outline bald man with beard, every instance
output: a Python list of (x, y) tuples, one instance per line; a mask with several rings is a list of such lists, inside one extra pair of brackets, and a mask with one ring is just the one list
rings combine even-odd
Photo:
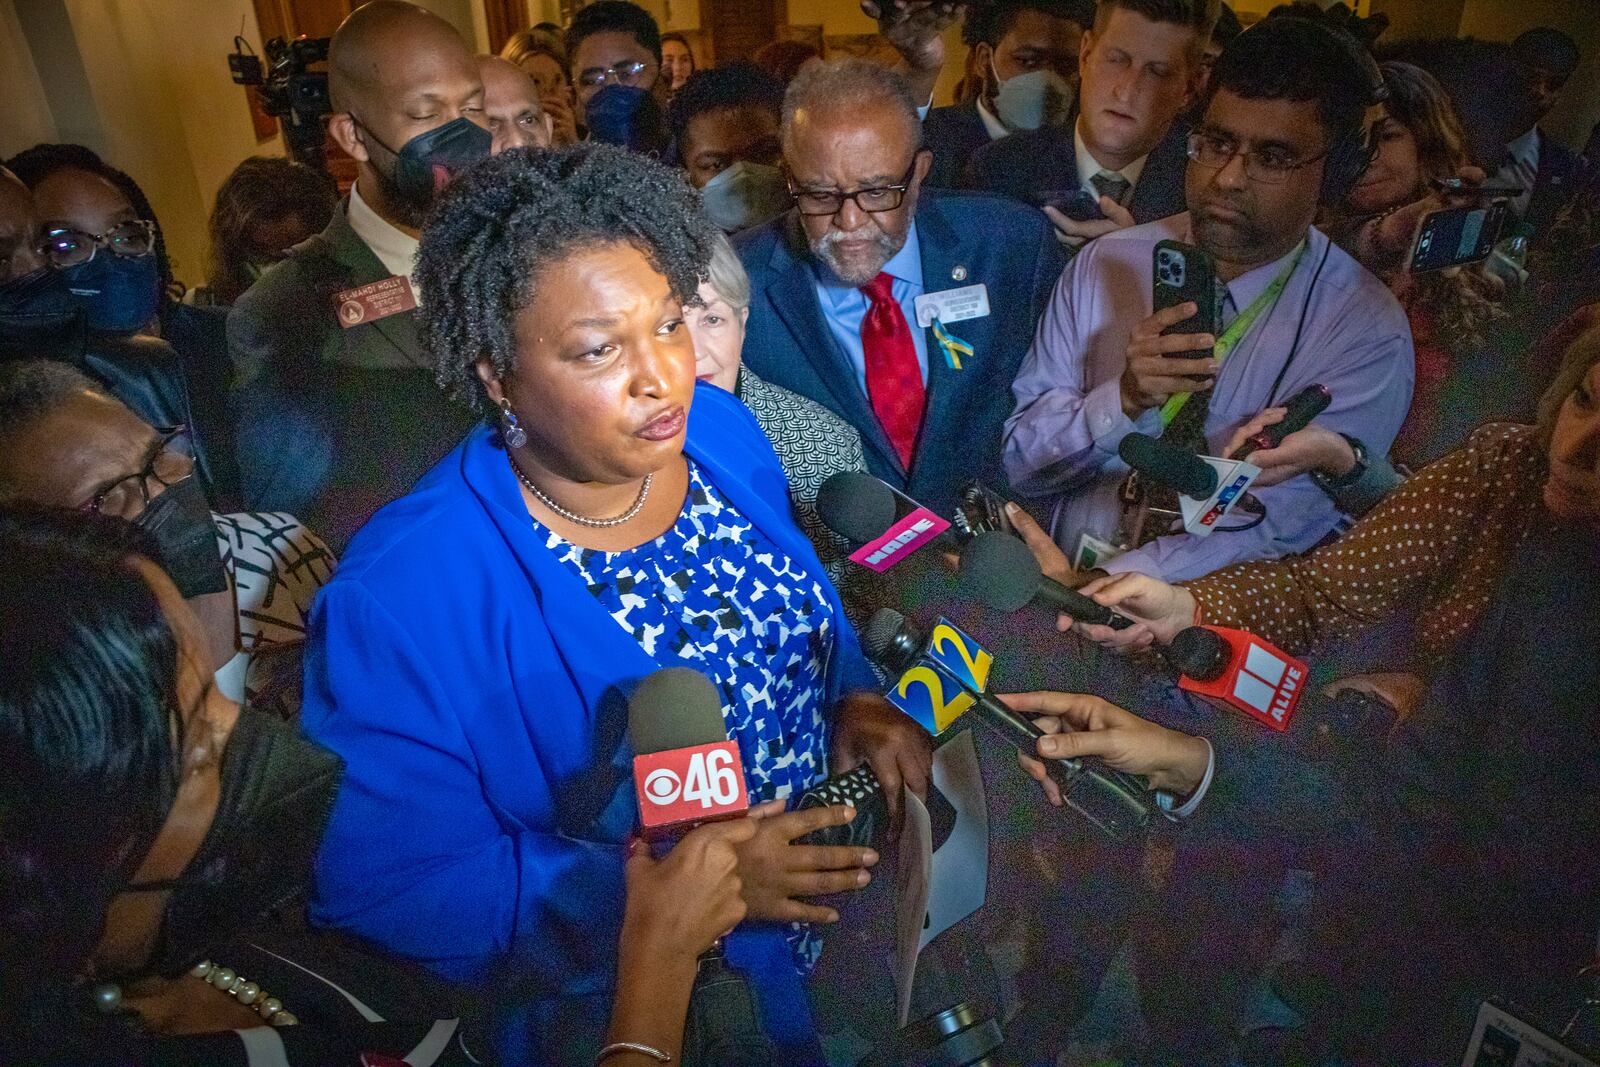
[(357, 180), (325, 230), (297, 247), (240, 298), (229, 316), (228, 335), (235, 376), (239, 460), (249, 510), (287, 511), (301, 516), (338, 550), (378, 507), (401, 495), (459, 440), (473, 420), (436, 389), (432, 361), (419, 342), (415, 318), (416, 294), (410, 280), (421, 226), (437, 196), (456, 175), (491, 153), (491, 137), (479, 64), (451, 25), (421, 7), (399, 0), (375, 0), (355, 10), (336, 31), (329, 48), (330, 136), (357, 164)]

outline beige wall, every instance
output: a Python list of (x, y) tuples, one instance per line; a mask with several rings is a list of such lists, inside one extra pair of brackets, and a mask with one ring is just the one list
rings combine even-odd
[[(242, 89), (232, 84), (225, 59), (239, 30), (257, 51), (261, 51), (251, 0), (0, 0), (4, 91), (8, 110), (0, 145), (7, 154), (48, 137), (84, 143), (133, 176), (145, 190), (161, 220), (178, 277), (192, 285), (203, 280), (207, 246), (205, 225), (216, 189), (239, 161), (252, 154), (282, 154), (278, 139), (257, 145)], [(12, 57), (32, 58), (32, 94), (21, 63), (13, 69)], [(20, 97), (12, 97), (13, 82), (21, 82)]]

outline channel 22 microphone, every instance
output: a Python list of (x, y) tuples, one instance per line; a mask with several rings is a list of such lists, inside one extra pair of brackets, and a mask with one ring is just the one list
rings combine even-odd
[(1041, 568), (1025, 543), (1012, 536), (996, 532), (977, 534), (962, 550), (959, 571), (960, 588), (963, 593), (992, 610), (1008, 613), (1015, 612), (1030, 603), (1038, 603), (1081, 622), (1108, 626), (1115, 630), (1124, 630), (1134, 625), (1134, 620), (1110, 609), (1042, 574)]
[(749, 807), (741, 758), (736, 744), (728, 738), (717, 689), (706, 676), (685, 666), (660, 669), (642, 680), (629, 700), (629, 729), (635, 751), (634, 774), (641, 823), (646, 838), (660, 841), (701, 823), (744, 815)]
[(1283, 419), (1247, 439), (1229, 458), (1235, 460), (1246, 460), (1253, 451), (1277, 448), (1288, 435), (1303, 429), (1328, 407), (1332, 399), (1331, 393), (1324, 385), (1312, 384), (1291, 397), (1285, 404), (1286, 413)]
[[(1036, 742), (1044, 734), (1033, 722), (982, 689), (974, 688), (953, 673), (929, 667), (928, 639), (898, 611), (884, 607), (872, 617), (862, 635), (863, 647), (871, 659), (901, 679), (898, 688), (904, 689), (912, 678), (920, 675), (919, 684), (955, 687), (958, 699), (965, 698), (979, 721), (1032, 758), (1039, 759)], [(1042, 759), (1051, 778), (1058, 784), (1064, 801), (1099, 830), (1116, 840), (1128, 840), (1149, 823), (1152, 811), (1144, 786), (1138, 779), (1104, 767), (1097, 759)]]
[(1308, 678), (1308, 666), (1247, 631), (1196, 625), (1179, 632), (1165, 651), (1167, 659), (1180, 673), (1179, 688), (1218, 700), (1277, 731), (1286, 731), (1303, 694)]

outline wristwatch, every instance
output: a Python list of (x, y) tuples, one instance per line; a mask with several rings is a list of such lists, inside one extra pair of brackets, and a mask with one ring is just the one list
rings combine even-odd
[(1330, 476), (1320, 469), (1311, 471), (1311, 477), (1315, 484), (1330, 496), (1357, 484), (1368, 471), (1368, 456), (1366, 448), (1361, 441), (1346, 434), (1339, 434), (1350, 446), (1354, 455), (1354, 464), (1350, 471), (1337, 478)]

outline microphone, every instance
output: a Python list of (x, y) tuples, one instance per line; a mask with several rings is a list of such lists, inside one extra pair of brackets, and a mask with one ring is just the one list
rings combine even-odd
[(1125, 436), (1119, 444), (1119, 455), (1127, 465), (1151, 482), (1177, 490), (1184, 531), (1203, 538), (1213, 532), (1215, 525), (1244, 495), (1249, 486), (1260, 473), (1258, 468), (1240, 459), (1224, 459), (1190, 454), (1166, 441), (1135, 432)]
[(1245, 460), (1253, 451), (1277, 448), (1288, 435), (1303, 429), (1328, 407), (1332, 399), (1331, 392), (1322, 384), (1313, 384), (1300, 391), (1286, 402), (1286, 416), (1279, 423), (1269, 426), (1246, 440), (1229, 458), (1236, 460)]
[(1302, 697), (1309, 674), (1307, 663), (1288, 655), (1257, 636), (1244, 631), (1208, 626), (1192, 626), (1179, 632), (1166, 650), (1167, 659), (1180, 673), (1179, 688), (1216, 699), (1277, 731), (1286, 731)]
[[(1037, 760), (1036, 741), (1044, 733), (1029, 719), (981, 689), (975, 688), (949, 672), (927, 667), (928, 639), (896, 609), (882, 608), (871, 618), (861, 637), (867, 656), (901, 679), (896, 688), (907, 689), (914, 679), (919, 684), (950, 684), (958, 689), (957, 701), (965, 697), (969, 706), (960, 713), (973, 712), (983, 724), (1014, 746)], [(1127, 840), (1147, 825), (1152, 815), (1143, 784), (1135, 777), (1105, 768), (1097, 759), (1043, 759), (1051, 779), (1056, 782), (1066, 803), (1102, 832), (1115, 840)], [(941, 692), (932, 697), (948, 709)]]
[(985, 532), (975, 536), (961, 552), (958, 583), (962, 592), (992, 610), (1008, 613), (1017, 611), (1029, 603), (1037, 602), (1081, 622), (1108, 626), (1115, 630), (1124, 630), (1134, 625), (1134, 620), (1103, 605), (1043, 575), (1038, 563), (1025, 543), (1012, 536), (995, 532)]
[(715, 686), (705, 675), (686, 667), (670, 667), (656, 671), (642, 680), (628, 701), (629, 729), (635, 753), (633, 768), (641, 823), (646, 839), (659, 840), (675, 837), (701, 823), (741, 816), (750, 808), (742, 762), (736, 743), (728, 738), (722, 715), (722, 701)]
[(861, 472), (838, 472), (828, 478), (819, 488), (816, 509), (818, 515), (828, 528), (858, 547), (847, 558), (877, 573), (887, 571), (926, 544), (940, 538), (952, 524), (879, 479)]

